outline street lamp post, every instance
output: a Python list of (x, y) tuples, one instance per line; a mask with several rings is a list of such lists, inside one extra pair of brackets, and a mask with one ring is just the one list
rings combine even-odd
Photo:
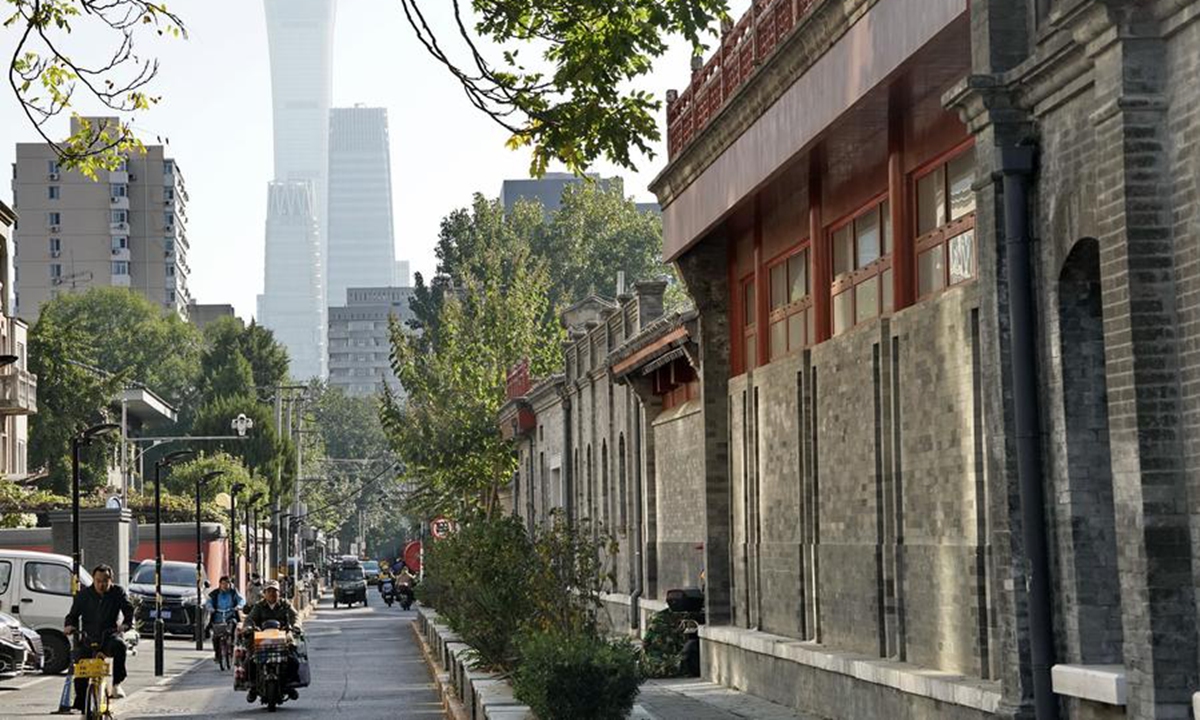
[[(106, 423), (90, 427), (75, 435), (72, 439), (72, 577), (71, 583), (72, 595), (78, 593), (81, 561), (80, 528), (80, 460), (81, 448), (88, 446), (98, 436), (119, 429), (118, 425)], [(12, 364), (4, 362), (8, 356), (0, 356), (0, 364)]]
[[(259, 556), (261, 538), (258, 534), (257, 520), (258, 504), (262, 497), (261, 491), (251, 496), (245, 506), (244, 511), (245, 515), (246, 533), (248, 538), (253, 538), (253, 545), (248, 544), (246, 549), (248, 560), (253, 559), (248, 568), (251, 572), (259, 572), (259, 567), (258, 554)], [(251, 546), (254, 550), (251, 555)]]
[(169, 467), (176, 461), (196, 454), (191, 450), (180, 450), (168, 454), (155, 462), (155, 613), (154, 638), (155, 642), (154, 653), (155, 676), (161, 677), (164, 673), (164, 635), (165, 629), (162, 614), (162, 590), (161, 575), (163, 560), (161, 540), (161, 470), (165, 467)]
[(238, 561), (237, 544), (236, 540), (237, 518), (236, 510), (237, 496), (246, 486), (241, 483), (234, 483), (230, 488), (230, 545), (229, 574), (233, 580), (234, 588), (240, 588), (240, 565)]
[(196, 480), (195, 496), (196, 504), (195, 522), (196, 558), (196, 599), (197, 605), (194, 620), (194, 637), (197, 651), (203, 651), (202, 594), (203, 557), (201, 535), (201, 494), (202, 488), (215, 478), (224, 475), (225, 471), (217, 471), (210, 472)]

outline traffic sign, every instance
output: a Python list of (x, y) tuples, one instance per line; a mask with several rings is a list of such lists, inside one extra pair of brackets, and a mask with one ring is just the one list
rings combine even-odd
[(439, 540), (447, 538), (453, 530), (453, 525), (450, 520), (440, 515), (431, 522), (431, 533), (434, 538)]

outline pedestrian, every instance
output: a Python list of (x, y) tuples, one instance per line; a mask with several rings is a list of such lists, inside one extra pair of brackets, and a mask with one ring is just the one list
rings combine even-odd
[[(135, 622), (135, 611), (124, 589), (118, 585), (112, 583), (113, 572), (110, 566), (102, 564), (92, 569), (93, 584), (89, 587), (81, 587), (75, 596), (71, 608), (64, 621), (64, 633), (70, 638), (78, 628), (82, 630), (83, 640), (77, 650), (75, 660), (93, 657), (96, 651), (91, 650), (90, 643), (99, 643), (98, 651), (113, 660), (113, 684), (109, 692), (110, 697), (122, 698), (126, 696), (121, 685), (127, 676), (126, 663), (126, 647), (122, 635)], [(83, 712), (88, 679), (76, 679), (74, 708)]]

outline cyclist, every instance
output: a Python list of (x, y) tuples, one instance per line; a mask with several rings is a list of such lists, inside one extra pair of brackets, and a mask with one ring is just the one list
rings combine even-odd
[[(216, 622), (226, 623), (231, 619), (236, 621), (240, 610), (244, 607), (245, 601), (237, 590), (232, 585), (229, 576), (222, 576), (219, 581), (218, 588), (210, 592), (205, 603), (205, 608), (209, 611), (208, 620), (209, 628)], [(214, 658), (220, 665), (221, 659), (217, 636), (214, 632), (213, 639)]]
[[(84, 636), (92, 642), (100, 642), (99, 652), (113, 660), (113, 684), (109, 693), (111, 697), (122, 698), (126, 696), (120, 684), (126, 679), (126, 647), (120, 634), (129, 628), (135, 619), (135, 613), (124, 589), (112, 582), (113, 572), (110, 566), (102, 564), (92, 569), (93, 584), (89, 587), (81, 587), (74, 598), (71, 609), (64, 621), (64, 633), (69, 637), (80, 627)], [(75, 693), (74, 708), (83, 711), (88, 680), (75, 680)], [(82, 642), (78, 648), (76, 660), (95, 656), (92, 648)], [(123, 616), (123, 622), (117, 622)]]

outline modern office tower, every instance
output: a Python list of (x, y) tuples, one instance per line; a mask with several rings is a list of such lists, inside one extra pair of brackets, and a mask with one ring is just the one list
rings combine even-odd
[[(335, 0), (264, 0), (271, 61), (274, 131), (275, 182), (271, 184), (269, 212), (286, 211), (286, 216), (268, 216), (264, 292), (259, 301), (259, 321), (286, 344), (293, 359), (293, 372), (304, 378), (323, 373), (326, 299), (324, 294), (327, 185), (329, 125), (332, 79), (332, 59)], [(303, 206), (311, 215), (302, 219), (294, 213)], [(297, 311), (299, 307), (318, 309), (308, 315)], [(290, 262), (303, 256), (305, 263)], [(287, 258), (282, 265), (272, 261)], [(308, 356), (312, 362), (298, 362)]]
[[(165, 307), (185, 315), (190, 298), (188, 290), (187, 194), (179, 168), (160, 145), (147, 145), (145, 154), (133, 153), (115, 172), (100, 171), (99, 182), (61, 168), (53, 148), (47, 143), (18, 143), (13, 176), (13, 200), (21, 219), (15, 237), (20, 250), (16, 258), (17, 292), (15, 313), (31, 322), (36, 321), (42, 305), (63, 292), (82, 291), (92, 287), (115, 286), (131, 288)], [(118, 123), (117, 118), (90, 118), (95, 127)], [(72, 134), (78, 130), (79, 120), (72, 120)]]
[(394, 281), (392, 285), (398, 287), (408, 287), (412, 286), (411, 277), (411, 270), (410, 261), (406, 260), (396, 261)]
[(393, 274), (395, 261), (388, 124), (386, 109), (356, 106), (351, 108), (334, 108), (330, 115), (329, 153), (328, 248), (328, 297), (332, 303), (339, 301), (350, 287), (383, 287), (397, 284)]
[(274, 182), (269, 185), (266, 230), (266, 283), (263, 295), (258, 298), (259, 317), (264, 319), (263, 324), (274, 331), (276, 337), (288, 350), (291, 361), (291, 374), (294, 379), (307, 380), (315, 377), (324, 378), (326, 373), (326, 310), (319, 300), (324, 297), (320, 258), (320, 238), (314, 208), (313, 185), (307, 181)]
[(375, 288), (349, 288), (346, 293), (346, 306), (329, 307), (329, 385), (340, 388), (349, 395), (359, 397), (376, 394), (385, 383), (394, 391), (403, 392), (392, 371), (389, 360), (390, 350), (389, 317), (394, 316), (405, 324), (414, 317), (409, 304), (414, 290), (410, 287), (379, 287)]
[[(522, 199), (540, 202), (548, 216), (561, 207), (563, 194), (568, 187), (585, 182), (586, 179), (571, 173), (550, 172), (538, 179), (506, 179), (502, 184), (500, 199), (506, 213), (511, 212), (517, 201)], [(591, 179), (601, 184), (607, 190), (616, 179), (606, 179), (596, 175), (589, 175)]]

